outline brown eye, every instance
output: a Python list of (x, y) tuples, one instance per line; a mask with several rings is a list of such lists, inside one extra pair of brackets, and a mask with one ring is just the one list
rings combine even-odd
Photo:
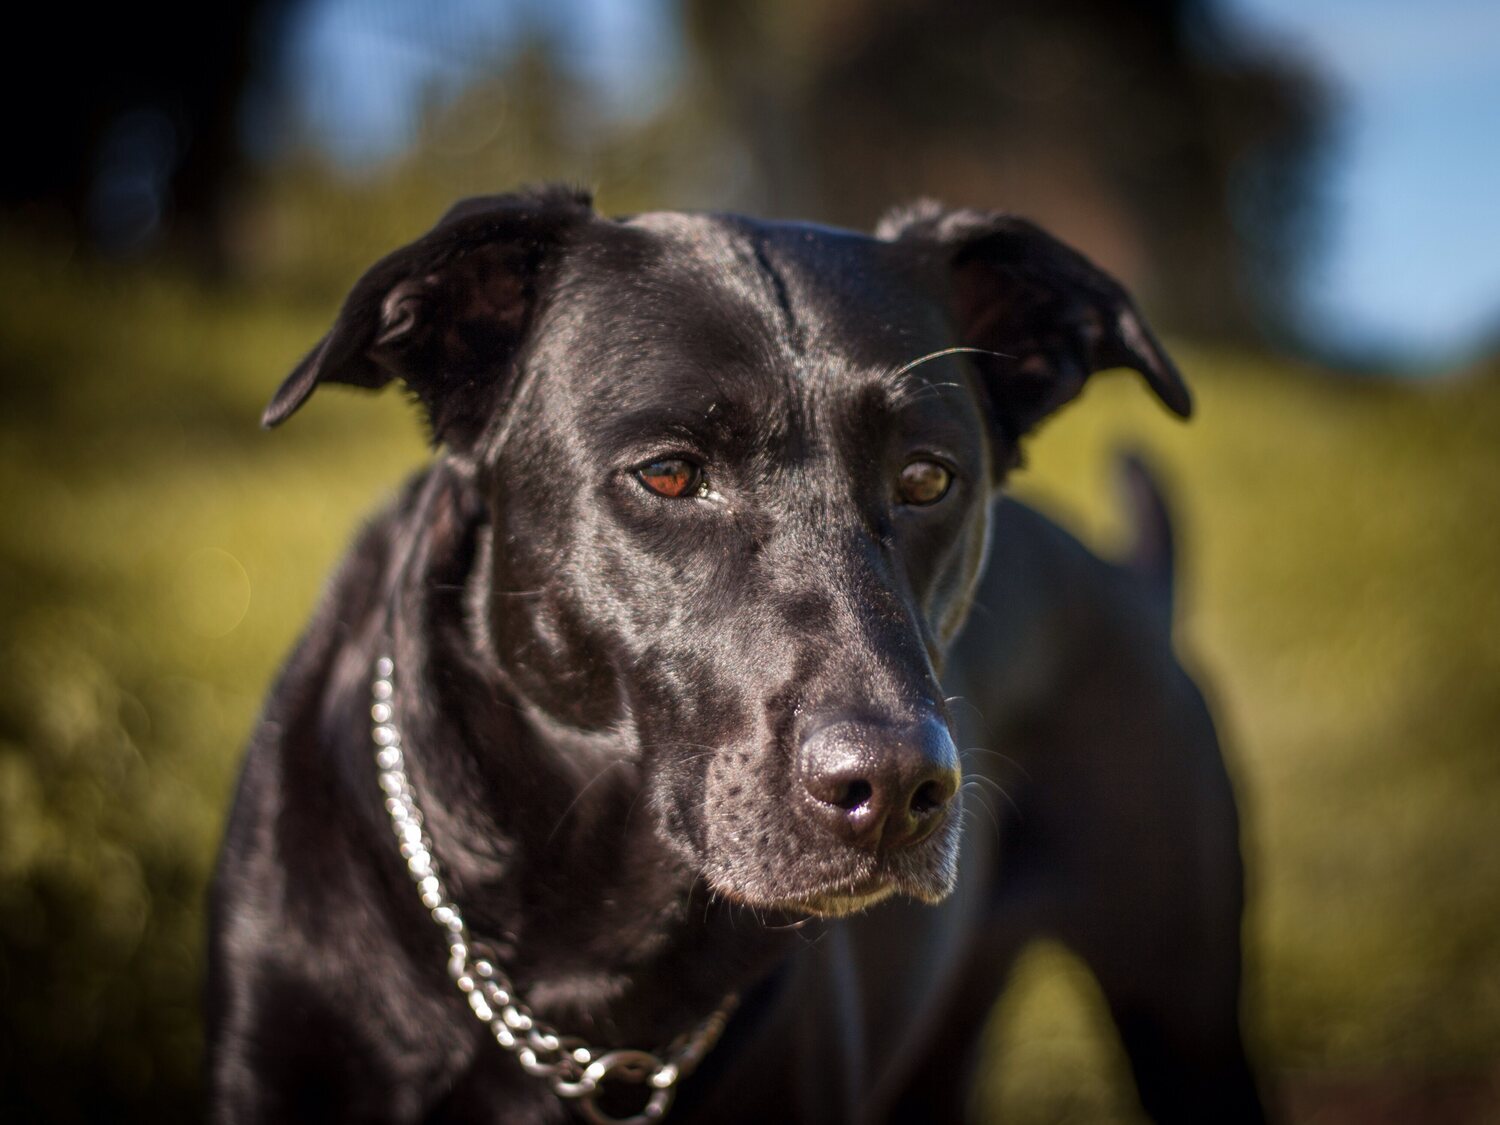
[(695, 495), (702, 485), (702, 471), (700, 466), (681, 458), (669, 458), (649, 463), (636, 470), (637, 478), (651, 491), (668, 498), (680, 498)]
[(935, 503), (946, 494), (952, 484), (952, 473), (944, 465), (928, 460), (913, 460), (901, 470), (898, 483), (898, 494), (903, 503), (915, 506), (923, 506)]

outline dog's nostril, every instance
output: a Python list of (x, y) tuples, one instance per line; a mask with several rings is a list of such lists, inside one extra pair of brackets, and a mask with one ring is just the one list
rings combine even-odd
[(846, 811), (852, 811), (861, 807), (868, 803), (873, 795), (873, 787), (868, 781), (861, 779), (854, 779), (843, 785), (835, 798), (831, 803)]
[(815, 822), (849, 844), (871, 851), (888, 852), (918, 844), (943, 824), (943, 814), (959, 787), (957, 755), (945, 726), (934, 717), (917, 722), (904, 723), (835, 719), (815, 727), (802, 743), (798, 765), (805, 792), (816, 801)]
[(915, 815), (921, 816), (941, 807), (948, 802), (944, 784), (934, 780), (929, 780), (920, 785), (914, 792), (909, 805), (910, 811)]

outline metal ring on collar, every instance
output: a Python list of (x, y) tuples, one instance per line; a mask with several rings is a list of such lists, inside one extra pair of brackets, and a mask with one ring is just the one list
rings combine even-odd
[[(674, 1084), (659, 1085), (653, 1079), (667, 1066), (656, 1055), (640, 1050), (623, 1049), (610, 1052), (590, 1063), (578, 1085), (588, 1084), (590, 1088), (578, 1107), (593, 1125), (649, 1125), (664, 1118), (676, 1093)], [(611, 1116), (598, 1105), (601, 1084), (611, 1078), (628, 1083), (648, 1086), (651, 1092), (645, 1106), (636, 1114), (621, 1118)]]

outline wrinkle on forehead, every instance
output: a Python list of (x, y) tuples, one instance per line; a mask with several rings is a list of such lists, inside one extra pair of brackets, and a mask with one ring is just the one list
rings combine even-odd
[(655, 234), (671, 247), (673, 267), (693, 264), (704, 281), (715, 282), (735, 292), (767, 321), (776, 321), (789, 352), (800, 353), (838, 343), (870, 342), (889, 352), (879, 362), (911, 357), (912, 340), (952, 335), (945, 303), (937, 301), (929, 264), (905, 247), (849, 231), (803, 223), (767, 222), (736, 215), (650, 213), (631, 218), (629, 226)]
[(673, 259), (674, 268), (687, 268), (709, 284), (721, 287), (730, 298), (747, 309), (753, 309), (789, 356), (799, 356), (803, 350), (803, 335), (784, 280), (766, 250), (764, 234), (747, 223), (716, 216), (673, 213), (652, 213), (636, 217), (631, 224), (654, 232), (668, 240), (682, 257)]
[[(795, 411), (816, 429), (813, 420), (880, 387), (890, 394), (892, 373), (917, 357), (953, 343), (945, 315), (917, 267), (888, 244), (846, 232), (712, 215), (650, 213), (629, 219), (616, 229), (633, 248), (629, 253), (591, 255), (559, 283), (561, 299), (553, 305), (565, 331), (546, 333), (541, 359), (553, 374), (571, 372), (568, 382), (585, 393), (586, 413), (668, 406), (670, 414), (706, 414), (714, 404), (778, 418)], [(954, 380), (958, 365), (949, 360), (910, 372), (888, 405)]]
[(646, 227), (654, 250), (617, 263), (578, 262), (562, 282), (563, 300), (557, 301), (569, 352), (586, 364), (612, 369), (669, 363), (709, 370), (795, 374), (798, 359), (776, 305), (775, 285), (758, 264), (753, 246), (737, 242), (697, 215), (659, 215), (631, 220)]

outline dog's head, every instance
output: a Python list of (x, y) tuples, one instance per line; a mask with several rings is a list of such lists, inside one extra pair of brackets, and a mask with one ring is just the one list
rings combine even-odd
[(430, 234), (376, 264), (355, 287), (330, 333), (286, 381), (265, 413), (268, 426), (284, 420), (324, 381), (375, 388), (397, 379), (424, 405), (435, 438), (484, 489), (493, 530), (483, 627), (509, 682), (552, 723), (617, 732), (638, 764), (660, 832), (722, 896), (759, 905), (844, 914), (897, 892), (935, 901), (953, 886), (960, 772), (938, 676), (944, 649), (963, 621), (986, 547), (990, 501), (1023, 436), (1102, 368), (1134, 367), (1177, 414), (1190, 409), (1184, 385), (1120, 287), (1077, 253), (1015, 217), (922, 205), (891, 216), (874, 235), (716, 215), (652, 214), (607, 221), (579, 195), (555, 190), (469, 201), (454, 208)]

